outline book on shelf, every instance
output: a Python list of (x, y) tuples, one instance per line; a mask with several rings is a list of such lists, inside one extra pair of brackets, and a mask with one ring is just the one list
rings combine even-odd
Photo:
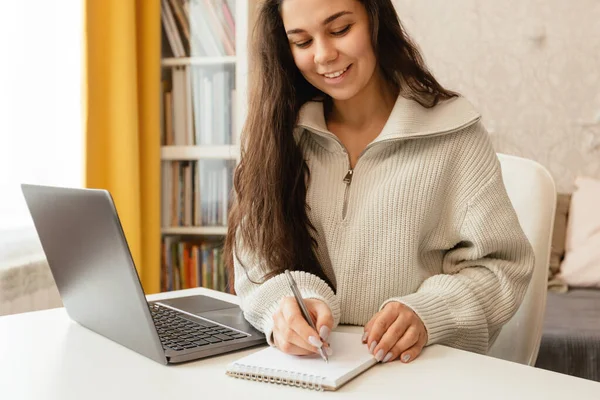
[(224, 263), (222, 243), (208, 241), (188, 240), (174, 236), (165, 236), (162, 240), (161, 292), (199, 287), (203, 287), (233, 294), (233, 289), (229, 284), (229, 276)]
[(186, 53), (186, 47), (179, 32), (172, 10), (168, 3), (168, 0), (161, 0), (161, 25), (168, 41), (171, 54), (175, 57), (184, 57)]
[(218, 226), (226, 226), (233, 185), (233, 171), (235, 167), (235, 160), (216, 160), (209, 159), (201, 160), (162, 161), (162, 167), (161, 214), (163, 227)]
[(165, 79), (162, 86), (162, 92), (164, 115), (162, 141), (162, 145), (223, 145), (232, 144), (233, 140), (235, 111), (234, 107), (236, 94), (235, 83), (235, 66), (230, 64), (204, 66), (196, 65), (176, 66), (171, 68), (170, 75), (171, 80)]
[(170, 53), (175, 57), (218, 57), (235, 55), (235, 0), (161, 0), (161, 14), (162, 26), (170, 48)]

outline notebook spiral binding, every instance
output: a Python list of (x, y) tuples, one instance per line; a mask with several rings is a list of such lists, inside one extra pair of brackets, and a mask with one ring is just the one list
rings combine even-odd
[(280, 384), (299, 387), (312, 390), (323, 391), (323, 382), (325, 378), (315, 375), (284, 370), (250, 366), (245, 365), (235, 364), (229, 372), (231, 376), (238, 378), (269, 383), (276, 384)]

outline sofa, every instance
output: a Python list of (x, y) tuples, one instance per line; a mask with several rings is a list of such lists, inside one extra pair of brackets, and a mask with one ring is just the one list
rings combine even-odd
[(0, 231), (0, 316), (45, 309), (61, 307), (62, 303), (52, 275), (49, 268), (36, 232), (31, 226), (30, 228), (12, 230), (9, 234)]
[[(599, 217), (598, 212), (594, 211), (592, 216), (584, 215), (585, 205), (573, 204), (573, 194), (560, 193), (557, 197), (556, 215), (552, 242), (551, 259), (549, 267), (548, 293), (542, 339), (536, 363), (536, 367), (600, 382), (600, 286), (597, 278), (600, 274), (600, 247), (589, 242), (600, 235), (600, 231), (595, 232), (588, 228), (587, 238), (579, 244), (571, 244), (573, 248), (569, 248), (569, 243), (574, 241), (576, 224), (569, 220), (575, 212), (579, 220), (586, 219), (585, 223), (591, 226)], [(581, 265), (587, 266), (588, 283), (577, 276), (585, 273), (576, 270), (571, 261), (575, 259)], [(568, 268), (575, 271), (568, 272), (562, 270)], [(581, 258), (586, 258), (586, 262), (581, 262)]]

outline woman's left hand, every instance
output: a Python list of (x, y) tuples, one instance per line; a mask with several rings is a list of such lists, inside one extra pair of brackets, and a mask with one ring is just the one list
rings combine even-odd
[(412, 309), (399, 302), (393, 301), (385, 305), (383, 309), (373, 316), (364, 328), (363, 342), (367, 343), (369, 350), (375, 357), (379, 361), (388, 362), (399, 358), (405, 363), (414, 360), (421, 352), (427, 341), (427, 332), (422, 321)]

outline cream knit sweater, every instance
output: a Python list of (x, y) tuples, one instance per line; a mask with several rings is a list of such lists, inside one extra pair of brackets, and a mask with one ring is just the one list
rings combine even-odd
[[(382, 132), (364, 151), (350, 175), (348, 155), (338, 138), (327, 130), (321, 102), (309, 102), (302, 108), (295, 137), (302, 150), (311, 172), (307, 196), (310, 219), (316, 228), (317, 256), (327, 275), (336, 286), (336, 294), (321, 278), (302, 272), (293, 272), (299, 288), (305, 298), (317, 298), (328, 304), (334, 317), (334, 327), (340, 324), (365, 325), (387, 302), (398, 301), (412, 308), (423, 321), (428, 333), (428, 344), (438, 343), (485, 354), (500, 332), (501, 327), (516, 311), (528, 286), (534, 262), (533, 251), (519, 224), (503, 184), (499, 162), (478, 114), (465, 98), (454, 98), (429, 110), (410, 100), (399, 97)], [(254, 282), (262, 279), (261, 262), (238, 241), (235, 261), (235, 287), (246, 319), (266, 335), (271, 345), (272, 317), (283, 297), (292, 295), (285, 277), (280, 274), (259, 285), (250, 282), (240, 263), (241, 259)]]

